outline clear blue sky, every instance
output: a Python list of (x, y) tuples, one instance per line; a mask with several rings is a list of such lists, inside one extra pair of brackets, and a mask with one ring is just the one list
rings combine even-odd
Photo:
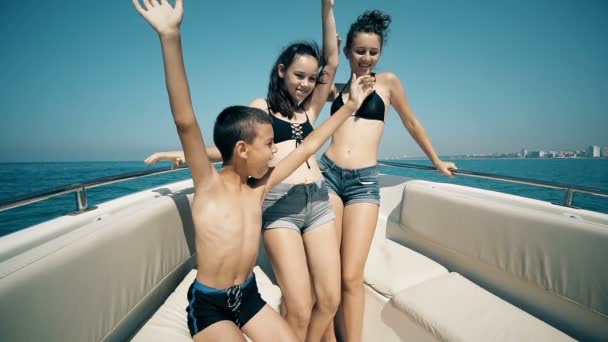
[[(377, 71), (393, 71), (403, 80), (412, 108), (421, 120), (440, 154), (507, 152), (522, 149), (582, 149), (591, 144), (608, 147), (608, 2), (603, 0), (417, 1), (378, 0), (374, 1), (335, 0), (339, 33), (344, 37), (350, 24), (363, 10), (377, 8), (393, 15), (391, 33)], [(0, 2), (0, 84), (0, 161), (141, 160), (153, 151), (180, 148), (165, 92), (158, 38), (127, 1), (53, 1), (23, 0)], [(210, 142), (214, 116), (227, 105), (240, 104), (265, 96), (269, 71), (281, 48), (294, 39), (321, 39), (320, 0), (214, 1), (186, 0), (186, 16), (182, 27), (185, 58), (196, 112), (204, 134)], [(401, 154), (418, 157), (423, 154), (406, 132), (395, 112), (391, 109), (379, 156)], [(349, 72), (347, 61), (342, 57), (337, 81), (345, 81)], [(322, 118), (327, 118), (328, 105)]]

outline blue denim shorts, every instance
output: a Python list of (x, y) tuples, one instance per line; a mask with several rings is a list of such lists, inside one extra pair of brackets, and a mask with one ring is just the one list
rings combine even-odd
[(328, 190), (325, 185), (325, 181), (321, 181), (315, 183), (301, 184), (291, 184), (281, 183), (272, 188), (266, 195), (263, 205), (263, 229), (284, 228), (294, 229), (303, 234), (314, 228), (322, 225), (335, 219), (335, 214), (329, 202)]
[(336, 164), (324, 154), (319, 161), (319, 166), (324, 176), (328, 190), (340, 197), (345, 206), (356, 203), (370, 203), (380, 205), (379, 174), (379, 167), (378, 165), (357, 169), (346, 169), (342, 168)]

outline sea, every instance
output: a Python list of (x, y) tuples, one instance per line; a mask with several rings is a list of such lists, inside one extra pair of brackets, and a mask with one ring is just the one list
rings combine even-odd
[[(0, 163), (0, 203), (4, 203), (14, 198), (66, 185), (76, 184), (103, 177), (137, 171), (166, 168), (170, 165), (162, 163), (150, 166), (140, 161), (131, 162), (54, 162)], [(525, 178), (600, 189), (608, 192), (608, 158), (578, 158), (569, 159), (445, 159), (455, 162), (461, 170), (473, 171)], [(453, 180), (434, 171), (417, 170), (388, 166), (381, 166), (382, 173), (419, 179), (457, 184), (507, 193), (555, 203), (563, 203), (565, 192), (561, 190), (550, 189), (491, 180), (467, 177), (458, 174)], [(66, 214), (75, 210), (75, 195), (72, 193), (16, 208), (0, 212), (0, 237), (5, 235)], [(181, 169), (173, 172), (150, 176), (94, 188), (87, 190), (89, 207), (126, 195), (164, 184), (192, 178), (188, 169)], [(573, 206), (608, 214), (608, 198), (578, 193), (574, 196)], [(430, 161), (422, 159), (390, 160), (394, 162), (431, 166)]]

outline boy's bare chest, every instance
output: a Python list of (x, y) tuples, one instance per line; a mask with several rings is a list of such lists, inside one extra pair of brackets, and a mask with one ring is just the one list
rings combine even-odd
[(237, 233), (240, 234), (259, 233), (262, 221), (262, 209), (260, 196), (254, 193), (249, 192), (247, 193), (228, 193), (218, 194), (212, 198), (202, 199), (193, 206), (193, 217), (198, 231), (202, 230), (207, 234), (216, 235), (233, 234)]

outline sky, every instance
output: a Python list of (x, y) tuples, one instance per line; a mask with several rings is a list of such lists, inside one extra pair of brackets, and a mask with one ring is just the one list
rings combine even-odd
[[(339, 32), (344, 38), (351, 23), (366, 9), (381, 9), (392, 16), (391, 30), (376, 72), (389, 71), (398, 75), (405, 87), (408, 100), (440, 156), (473, 153), (513, 152), (521, 150), (581, 150), (590, 145), (608, 146), (608, 2), (602, 0), (416, 1), (379, 0), (375, 1), (335, 0), (335, 12)], [(24, 0), (0, 2), (0, 66), (0, 162), (41, 161), (104, 161), (141, 160), (155, 151), (180, 149), (166, 94), (159, 41), (155, 33), (133, 8), (131, 1), (55, 1)], [(320, 1), (237, 0), (212, 1), (186, 0), (182, 34), (184, 55), (195, 111), (204, 136), (211, 144), (213, 121), (222, 108), (266, 96), (270, 68), (283, 47), (295, 40), (321, 40)], [(397, 155), (424, 156), (407, 132), (394, 109), (390, 109), (379, 154), (381, 158)], [(351, 71), (343, 55), (336, 81), (344, 82)], [(329, 104), (320, 117), (328, 118)]]

